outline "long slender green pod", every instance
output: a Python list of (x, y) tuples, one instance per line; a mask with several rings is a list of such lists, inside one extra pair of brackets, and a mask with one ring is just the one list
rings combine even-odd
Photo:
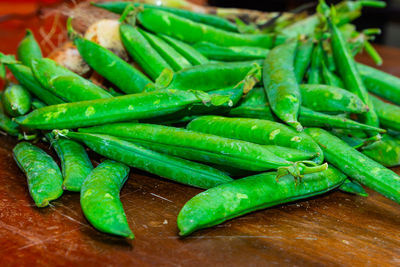
[(392, 200), (393, 200), (400, 204), (400, 177), (394, 172), (386, 168), (350, 146), (343, 141), (324, 130), (315, 128), (307, 128), (306, 131), (321, 147), (324, 152), (326, 160), (351, 178), (372, 189)]
[(342, 185), (339, 188), (340, 191), (345, 192), (351, 194), (357, 195), (365, 197), (368, 197), (368, 193), (365, 190), (358, 182), (347, 179), (346, 179)]
[(45, 58), (43, 59), (34, 59), (31, 61), (32, 71), (36, 78), (45, 89), (64, 100), (67, 102), (73, 102), (98, 99), (103, 98), (110, 98), (113, 96), (103, 89), (88, 80), (73, 72), (59, 65), (55, 61)]
[(308, 40), (301, 40), (298, 45), (294, 62), (294, 69), (297, 82), (300, 83), (303, 81), (306, 72), (309, 66), (311, 61), (314, 44), (313, 39), (311, 38), (306, 39)]
[(205, 42), (201, 42), (193, 45), (194, 48), (208, 58), (208, 59), (226, 61), (242, 61), (260, 59), (264, 59), (269, 52), (269, 49), (258, 47), (241, 46), (237, 46), (225, 47), (216, 45), (212, 43)]
[(142, 92), (146, 85), (150, 84), (153, 82), (141, 72), (107, 49), (91, 41), (85, 39), (76, 34), (73, 30), (69, 19), (68, 27), (69, 33), (80, 54), (87, 64), (97, 72), (115, 85), (125, 93), (130, 94)]
[(82, 185), (80, 201), (83, 213), (90, 223), (98, 230), (103, 232), (133, 239), (134, 235), (129, 227), (123, 207), (119, 197), (120, 191), (127, 179), (129, 174), (129, 167), (121, 163), (109, 160), (106, 160), (94, 169), (87, 177)]
[(63, 179), (59, 168), (53, 159), (41, 149), (27, 142), (23, 142), (18, 144), (13, 150), (14, 158), (20, 168), (26, 174), (30, 194), (37, 207), (44, 207), (48, 205), (50, 201), (54, 200), (60, 197), (63, 193), (62, 186)]
[(254, 211), (259, 210), (297, 200), (322, 194), (331, 190), (341, 185), (346, 178), (342, 173), (331, 167), (322, 172), (306, 175), (300, 183), (296, 183), (292, 176), (289, 175), (281, 178), (278, 182), (275, 179), (276, 173), (264, 173), (240, 179), (234, 181), (208, 190), (199, 194), (187, 202), (178, 214), (177, 223), (180, 231), (180, 235), (185, 236), (197, 230), (213, 226)]
[(120, 24), (120, 34), (122, 42), (130, 55), (136, 63), (137, 63), (141, 66), (146, 74), (154, 80), (158, 77), (165, 68), (172, 69), (172, 68), (156, 50), (152, 46), (144, 36), (138, 28), (125, 23)]
[(374, 142), (371, 144), (363, 147), (361, 151), (365, 155), (386, 167), (394, 167), (400, 165), (400, 139), (387, 134), (382, 136), (381, 140)]
[(61, 166), (62, 174), (64, 179), (63, 184), (63, 189), (70, 191), (80, 192), (83, 182), (92, 170), (93, 166), (86, 152), (84, 147), (78, 143), (72, 140), (61, 138), (55, 139), (52, 134), (48, 133), (46, 137), (50, 142), (52, 146), (55, 150), (61, 162)]
[(31, 30), (27, 29), (26, 34), (24, 38), (19, 44), (17, 50), (17, 56), (18, 60), (22, 62), (22, 64), (27, 65), (25, 66), (30, 66), (32, 59), (38, 59), (42, 58), (42, 53), (41, 49), (34, 36)]
[(400, 106), (395, 105), (390, 103), (387, 103), (372, 95), (369, 95), (370, 98), (376, 108), (375, 109), (377, 114), (379, 118), (380, 123), (383, 127), (391, 129), (398, 131), (400, 131)]
[(321, 72), (323, 80), (326, 85), (334, 86), (335, 87), (344, 88), (344, 85), (342, 81), (335, 73), (330, 70), (324, 61), (322, 63), (322, 67)]
[(316, 143), (307, 135), (303, 133), (299, 133), (285, 125), (277, 122), (265, 120), (238, 118), (231, 118), (215, 116), (202, 116), (189, 123), (187, 127), (189, 130), (207, 133), (230, 138), (242, 140), (263, 145), (274, 145), (293, 148), (302, 151), (313, 153), (319, 155), (313, 160), (318, 163), (323, 163), (323, 155), (322, 151)]
[(321, 84), (322, 82), (321, 68), (323, 56), (323, 51), (322, 46), (320, 42), (318, 42), (318, 43), (314, 48), (312, 55), (311, 61), (311, 65), (308, 74), (308, 84)]
[(140, 29), (139, 30), (152, 46), (165, 60), (172, 68), (174, 71), (178, 71), (185, 68), (191, 67), (192, 65), (185, 57), (176, 51), (176, 50), (160, 37)]
[(364, 83), (368, 90), (373, 93), (395, 103), (400, 105), (400, 78), (397, 77), (369, 66), (364, 65), (358, 62), (357, 67), (362, 77)]
[(182, 55), (193, 65), (200, 65), (204, 64), (209, 63), (209, 60), (194, 48), (191, 46), (183, 42), (163, 34), (158, 34), (159, 38), (160, 37), (172, 46), (176, 51)]
[[(281, 167), (287, 167), (295, 164), (276, 155), (270, 150), (274, 147), (265, 147), (261, 145), (240, 140), (236, 140), (208, 134), (177, 128), (159, 125), (132, 123), (118, 123), (79, 129), (79, 131), (92, 133), (112, 135), (127, 139), (132, 142), (139, 141), (144, 141), (151, 142), (163, 145), (170, 145), (180, 147), (174, 153), (181, 152), (184, 147), (188, 150), (178, 156), (187, 159), (235, 167), (252, 171), (260, 171), (272, 169), (277, 169)], [(306, 171), (307, 167), (300, 167), (300, 172)], [(321, 166), (316, 166), (317, 170)]]
[(121, 162), (129, 166), (134, 167), (173, 181), (188, 185), (205, 189), (214, 187), (221, 184), (232, 181), (232, 179), (224, 173), (209, 166), (156, 152), (130, 142), (112, 136), (95, 134), (70, 132), (66, 131), (62, 131), (57, 133), (84, 143), (90, 148), (97, 153), (108, 158)]
[(263, 78), (264, 88), (269, 100), (269, 102), (274, 113), (282, 120), (294, 128), (298, 131), (302, 131), (302, 126), (298, 121), (298, 117), (301, 101), (301, 96), (294, 71), (294, 61), (297, 42), (290, 42), (273, 48), (264, 61)]
[[(132, 3), (137, 7), (141, 6), (148, 9), (155, 9), (160, 10), (174, 14), (191, 20), (197, 22), (202, 23), (222, 29), (228, 31), (237, 32), (238, 30), (236, 25), (228, 20), (214, 15), (208, 14), (189, 11), (184, 9), (165, 6), (145, 4), (139, 3)], [(124, 10), (130, 2), (122, 2), (116, 1), (114, 2), (91, 3), (95, 6), (99, 7), (118, 14), (122, 14)]]
[(43, 88), (39, 82), (35, 78), (30, 68), (22, 64), (18, 64), (12, 56), (7, 56), (1, 53), (0, 54), (0, 62), (8, 58), (12, 60), (4, 63), (12, 73), (21, 85), (25, 88), (31, 93), (44, 102), (49, 105), (64, 103), (65, 101), (54, 95), (50, 92)]
[(24, 116), (18, 117), (15, 120), (18, 124), (26, 128), (47, 130), (58, 129), (83, 127), (121, 121), (125, 121), (139, 119), (151, 118), (163, 115), (171, 114), (185, 108), (194, 103), (198, 103), (202, 102), (201, 96), (195, 92), (184, 91), (180, 90), (164, 90), (145, 93), (135, 94), (103, 99), (62, 104), (49, 106), (37, 109)]
[(209, 25), (196, 22), (190, 20), (164, 11), (152, 9), (146, 9), (138, 14), (137, 18), (143, 27), (153, 32), (165, 34), (189, 43), (195, 43), (203, 41), (211, 42), (212, 43), (223, 46), (254, 46), (266, 48), (270, 48), (273, 43), (273, 38), (271, 35), (263, 34), (241, 34), (222, 30)]
[(356, 95), (344, 89), (326, 85), (314, 84), (300, 84), (300, 89), (302, 97), (302, 105), (311, 109), (315, 111), (328, 112), (345, 112), (354, 113), (358, 114), (367, 112), (369, 110), (367, 105)]
[(31, 97), (29, 93), (25, 88), (20, 85), (16, 84), (9, 84), (4, 91), (1, 98), (3, 105), (4, 111), (12, 117), (19, 116), (23, 115), (30, 111), (31, 107)]

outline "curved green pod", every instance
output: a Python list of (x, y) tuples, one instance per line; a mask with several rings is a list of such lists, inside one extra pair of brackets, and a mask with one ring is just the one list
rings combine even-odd
[(400, 139), (387, 134), (383, 135), (382, 136), (381, 140), (375, 142), (362, 148), (361, 152), (366, 155), (370, 158), (381, 164), (386, 167), (395, 167), (400, 165)]
[(138, 28), (124, 23), (120, 24), (120, 34), (122, 42), (130, 55), (134, 61), (138, 63), (143, 69), (146, 74), (154, 80), (158, 77), (165, 68), (172, 69), (172, 68), (164, 59), (153, 47)]
[(251, 61), (249, 62), (214, 63), (199, 65), (184, 69), (175, 73), (173, 79), (167, 88), (171, 89), (186, 90), (193, 90), (208, 91), (231, 87), (236, 85), (243, 80), (248, 73), (255, 67), (257, 63)]
[(400, 176), (353, 148), (348, 145), (343, 141), (324, 130), (316, 128), (307, 128), (306, 131), (321, 147), (324, 152), (325, 157), (328, 162), (336, 167), (349, 177), (374, 190), (392, 200), (400, 204)]
[[(179, 156), (187, 159), (235, 167), (246, 170), (255, 171), (261, 171), (283, 167), (294, 166), (294, 163), (277, 156), (271, 151), (271, 147), (267, 147), (260, 145), (240, 140), (236, 140), (213, 135), (177, 128), (159, 125), (134, 123), (118, 123), (86, 128), (82, 128), (78, 130), (82, 132), (111, 135), (126, 139), (132, 142), (146, 141), (161, 145), (178, 146), (178, 150), (169, 149), (173, 153), (179, 153)], [(302, 166), (300, 172), (314, 171), (313, 167), (306, 167)], [(319, 166), (314, 170), (318, 171)]]
[(192, 46), (185, 43), (176, 39), (163, 34), (157, 34), (157, 35), (168, 43), (179, 53), (183, 56), (193, 65), (200, 65), (208, 63), (210, 63), (209, 60), (194, 48)]
[(301, 84), (300, 89), (302, 97), (302, 105), (311, 109), (315, 111), (328, 112), (339, 112), (341, 113), (346, 112), (359, 114), (360, 113), (364, 113), (369, 110), (367, 105), (356, 95), (344, 89), (326, 85), (318, 84)]
[(51, 59), (44, 58), (42, 59), (33, 59), (31, 63), (33, 74), (45, 89), (66, 101), (67, 102), (73, 102), (106, 98), (111, 98), (112, 95), (92, 82), (69, 70), (59, 65)]
[(165, 34), (189, 43), (197, 43), (203, 41), (209, 42), (223, 46), (253, 46), (266, 48), (270, 48), (273, 44), (274, 39), (271, 35), (263, 34), (242, 34), (226, 31), (204, 24), (196, 22), (190, 20), (164, 11), (152, 9), (145, 9), (136, 16), (143, 27), (153, 32)]
[(275, 115), (298, 131), (302, 131), (302, 127), (298, 120), (298, 114), (300, 109), (301, 99), (301, 95), (294, 71), (294, 61), (297, 42), (288, 42), (290, 43), (283, 44), (271, 50), (264, 62), (263, 75), (264, 88), (272, 109)]
[(152, 84), (152, 81), (141, 72), (119, 57), (107, 49), (93, 42), (79, 36), (73, 31), (70, 20), (67, 27), (72, 39), (84, 61), (99, 74), (115, 85), (122, 91), (128, 94), (139, 93), (143, 91), (146, 85)]
[(381, 125), (386, 128), (395, 130), (400, 131), (400, 106), (385, 102), (376, 97), (372, 95), (369, 96), (369, 97), (376, 108), (375, 109), (379, 119)]
[(307, 40), (300, 40), (296, 52), (296, 54), (294, 62), (294, 69), (297, 82), (300, 83), (303, 81), (305, 75), (308, 68), (310, 64), (314, 45), (314, 42), (312, 38), (308, 38)]
[(289, 175), (283, 177), (276, 181), (276, 173), (264, 173), (240, 179), (208, 190), (197, 195), (187, 202), (178, 214), (177, 223), (180, 231), (180, 235), (185, 236), (197, 230), (214, 226), (239, 216), (258, 210), (322, 194), (331, 190), (341, 185), (346, 178), (342, 173), (331, 167), (326, 170), (318, 173), (305, 175), (301, 182), (297, 183), (293, 177)]
[(313, 52), (311, 58), (311, 64), (308, 73), (308, 78), (307, 83), (310, 84), (321, 84), (322, 82), (322, 78), (321, 67), (323, 59), (323, 51), (321, 42), (318, 42), (314, 47)]
[(27, 29), (26, 34), (22, 41), (19, 44), (17, 50), (17, 56), (18, 60), (22, 62), (25, 65), (30, 67), (32, 59), (39, 59), (43, 57), (41, 49), (34, 36), (31, 30)]
[(44, 207), (48, 205), (50, 201), (54, 200), (60, 197), (63, 193), (62, 186), (63, 179), (59, 167), (51, 157), (41, 149), (27, 142), (21, 142), (15, 146), (13, 150), (14, 158), (20, 168), (26, 174), (30, 194), (37, 207)]
[[(39, 82), (35, 78), (30, 68), (24, 65), (18, 64), (15, 60), (14, 62), (10, 62), (4, 63), (12, 73), (19, 83), (31, 93), (44, 102), (49, 105), (64, 103), (65, 101), (54, 95), (50, 92), (43, 88)], [(6, 58), (10, 57), (14, 60), (13, 56), (7, 56), (1, 53), (0, 54), (0, 62)]]
[(70, 191), (80, 192), (83, 182), (92, 170), (93, 166), (86, 152), (84, 147), (78, 143), (72, 140), (61, 138), (55, 139), (52, 134), (46, 134), (46, 137), (50, 142), (52, 146), (56, 152), (60, 160), (61, 164), (61, 168), (64, 181), (63, 182), (63, 189)]
[(110, 98), (62, 104), (49, 106), (37, 109), (24, 116), (18, 117), (15, 120), (18, 124), (26, 128), (46, 130), (83, 127), (121, 121), (150, 118), (170, 114), (186, 108), (192, 104), (202, 102), (202, 98), (195, 92), (184, 91), (180, 90), (162, 90), (152, 92), (128, 95)]
[(208, 59), (226, 61), (242, 61), (260, 59), (264, 59), (267, 55), (269, 53), (269, 49), (259, 47), (243, 46), (232, 46), (228, 47), (220, 46), (207, 42), (201, 42), (193, 45), (194, 48), (208, 58)]
[(165, 60), (172, 68), (174, 71), (178, 71), (185, 68), (191, 67), (192, 65), (185, 57), (176, 51), (176, 50), (160, 37), (140, 29), (139, 30), (142, 34), (152, 46)]
[(12, 117), (19, 116), (23, 115), (30, 111), (31, 107), (31, 97), (29, 93), (25, 88), (20, 85), (16, 84), (9, 84), (4, 91), (1, 98), (3, 105), (4, 111)]
[(189, 123), (187, 127), (190, 130), (236, 139), (243, 140), (257, 144), (268, 145), (274, 145), (292, 148), (298, 150), (318, 154), (314, 161), (318, 163), (323, 163), (323, 152), (316, 143), (307, 134), (299, 133), (285, 125), (277, 122), (264, 120), (240, 118), (231, 118), (215, 116), (202, 116)]
[(130, 142), (112, 136), (96, 134), (60, 131), (59, 134), (84, 143), (91, 149), (97, 153), (108, 158), (121, 162), (129, 166), (137, 168), (159, 176), (176, 182), (205, 189), (214, 187), (233, 180), (223, 172), (206, 165), (167, 155), (156, 152)]
[(133, 239), (134, 235), (129, 227), (123, 207), (119, 197), (120, 191), (127, 179), (129, 174), (129, 167), (121, 163), (110, 160), (106, 160), (96, 167), (87, 177), (82, 185), (82, 188), (80, 192), (80, 201), (83, 213), (90, 223), (98, 230), (103, 232)]
[[(0, 129), (10, 135), (14, 136), (18, 136), (19, 132), (19, 125), (12, 120), (11, 119), (7, 114), (5, 114), (3, 106), (2, 101), (0, 101)], [(2, 98), (2, 94), (0, 94), (1, 99)]]
[(365, 197), (368, 197), (368, 193), (365, 190), (358, 182), (350, 180), (351, 179), (346, 179), (343, 183), (339, 188), (340, 191), (345, 192), (351, 194), (357, 195)]
[(400, 105), (400, 78), (390, 74), (360, 63), (357, 63), (357, 67), (362, 77), (364, 83), (368, 90), (373, 93), (397, 104)]

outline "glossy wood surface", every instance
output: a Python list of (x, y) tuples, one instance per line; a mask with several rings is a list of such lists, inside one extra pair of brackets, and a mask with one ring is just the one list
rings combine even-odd
[[(14, 162), (11, 151), (17, 141), (12, 137), (0, 136), (0, 266), (194, 266), (335, 266), (339, 265), (356, 266), (395, 266), (400, 264), (400, 206), (370, 190), (368, 198), (349, 195), (336, 191), (314, 198), (253, 213), (227, 222), (219, 226), (197, 232), (186, 238), (177, 237), (176, 217), (183, 204), (201, 190), (166, 181), (132, 168), (129, 180), (120, 194), (129, 222), (137, 238), (133, 242), (96, 232), (83, 217), (79, 202), (79, 194), (66, 192), (60, 199), (52, 203), (51, 207), (40, 209), (35, 207), (28, 193), (25, 177)], [(0, 50), (13, 54), (26, 26), (35, 27), (41, 25), (35, 16), (22, 22), (11, 22), (17, 28), (0, 26)], [(381, 46), (380, 51), (385, 61), (383, 69), (400, 76), (400, 50)], [(46, 143), (39, 144), (54, 156)], [(360, 61), (371, 63), (366, 57), (361, 57)], [(98, 163), (100, 157), (90, 154)]]

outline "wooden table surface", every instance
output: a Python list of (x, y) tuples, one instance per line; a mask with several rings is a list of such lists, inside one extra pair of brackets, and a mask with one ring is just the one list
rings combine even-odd
[[(186, 238), (177, 237), (176, 217), (183, 204), (201, 190), (166, 181), (157, 177), (132, 169), (129, 179), (120, 194), (129, 222), (136, 236), (135, 240), (129, 241), (103, 234), (93, 229), (84, 218), (79, 203), (79, 194), (67, 192), (48, 208), (40, 209), (35, 207), (28, 193), (25, 177), (14, 162), (11, 151), (16, 142), (15, 138), (0, 136), (0, 260), (1, 266), (157, 266), (264, 266), (268, 265), (293, 266), (350, 265), (387, 266), (400, 264), (400, 206), (371, 191), (368, 198), (349, 195), (336, 191), (314, 198), (253, 213), (227, 222), (219, 226), (197, 232)], [(36, 31), (40, 24), (37, 18), (29, 18), (22, 22), (10, 22), (12, 27), (0, 24), (0, 51), (15, 53), (17, 43), (23, 35), (23, 28), (28, 25)], [(383, 69), (400, 76), (400, 50), (381, 46), (380, 51), (385, 61)], [(360, 57), (360, 61), (371, 63), (366, 57)]]

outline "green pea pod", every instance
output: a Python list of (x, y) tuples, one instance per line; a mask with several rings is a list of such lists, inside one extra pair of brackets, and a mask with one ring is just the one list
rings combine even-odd
[(138, 70), (113, 53), (109, 50), (91, 41), (85, 39), (79, 36), (73, 31), (70, 20), (68, 20), (68, 25), (67, 27), (70, 35), (80, 54), (87, 64), (97, 72), (118, 87), (122, 91), (129, 94), (142, 92), (146, 85), (151, 84), (151, 80)]
[(18, 144), (17, 144), (13, 150), (14, 158), (20, 168), (25, 174), (27, 178), (29, 190), (31, 196), (38, 207), (43, 207), (48, 206), (49, 202), (60, 197), (63, 193), (62, 186), (63, 179), (59, 168), (52, 158), (41, 149), (27, 142), (23, 142)]
[[(5, 114), (3, 106), (2, 101), (0, 101), (0, 129), (10, 135), (14, 136), (18, 136), (19, 133), (18, 126), (19, 128), (18, 124), (13, 121), (9, 118), (7, 114)], [(1, 93), (1, 98), (3, 97)]]
[(104, 135), (84, 133), (79, 133), (64, 131), (55, 132), (56, 134), (63, 135), (84, 143), (90, 148), (97, 153), (108, 158), (121, 162), (129, 166), (134, 167), (173, 181), (188, 185), (205, 189), (214, 187), (221, 184), (232, 181), (232, 179), (224, 173), (209, 166), (156, 152), (130, 142), (115, 137)]
[(158, 34), (159, 37), (166, 41), (170, 45), (179, 53), (183, 56), (193, 65), (200, 65), (204, 64), (209, 63), (209, 60), (194, 48), (191, 46), (183, 42), (163, 34)]
[[(177, 153), (186, 149), (185, 153), (180, 153), (179, 156), (187, 159), (236, 167), (242, 169), (253, 171), (261, 171), (271, 169), (279, 169), (291, 171), (287, 168), (293, 166), (295, 169), (297, 165), (280, 157), (271, 152), (271, 148), (267, 148), (261, 145), (243, 141), (220, 137), (215, 135), (201, 133), (173, 127), (149, 124), (126, 123), (112, 124), (81, 129), (79, 131), (90, 133), (113, 135), (126, 139), (132, 142), (141, 141), (147, 141), (162, 145), (168, 145), (180, 147), (174, 152)], [(308, 167), (303, 166), (298, 172), (319, 171), (326, 166)]]
[(3, 94), (1, 100), (2, 98), (3, 107), (6, 113), (13, 117), (23, 115), (30, 111), (31, 107), (31, 97), (29, 93), (25, 88), (20, 85), (16, 84), (9, 84), (6, 88)]
[(229, 138), (237, 139), (263, 145), (274, 145), (292, 148), (302, 151), (319, 155), (313, 160), (317, 163), (323, 163), (323, 155), (322, 151), (314, 141), (307, 135), (303, 133), (298, 133), (286, 125), (276, 122), (264, 120), (237, 118), (230, 118), (215, 116), (202, 116), (189, 123), (187, 127), (189, 130), (212, 134)]
[(357, 67), (362, 77), (364, 83), (368, 90), (373, 93), (395, 103), (400, 105), (400, 78), (397, 77), (390, 74), (368, 66), (358, 63)]
[(269, 100), (272, 109), (276, 115), (278, 117), (286, 123), (293, 127), (300, 132), (303, 128), (298, 121), (298, 117), (301, 101), (301, 96), (294, 71), (294, 60), (297, 43), (295, 42), (290, 42), (273, 48), (266, 58), (264, 62), (263, 76), (264, 88)]
[(335, 169), (331, 167), (322, 172), (306, 175), (299, 184), (289, 175), (281, 178), (278, 182), (275, 179), (276, 173), (264, 173), (240, 179), (208, 190), (197, 195), (186, 203), (178, 214), (177, 223), (180, 231), (180, 235), (185, 236), (199, 229), (210, 227), (251, 212), (313, 196), (319, 195), (329, 191), (341, 185), (347, 177)]
[(301, 107), (301, 110), (299, 119), (302, 124), (308, 127), (336, 128), (346, 129), (363, 130), (375, 133), (385, 133), (387, 130), (376, 127), (360, 123), (356, 121), (351, 120), (341, 116), (334, 116), (314, 111), (305, 107)]
[(340, 170), (349, 177), (374, 190), (392, 200), (400, 204), (400, 178), (397, 174), (371, 159), (348, 145), (343, 141), (324, 130), (315, 128), (307, 128), (306, 132), (311, 135), (314, 140), (319, 144), (324, 152), (325, 157), (328, 162)]
[(400, 139), (399, 139), (387, 134), (382, 136), (381, 140), (377, 141), (362, 148), (361, 152), (366, 155), (370, 158), (381, 164), (386, 167), (394, 167), (400, 165)]
[(297, 48), (296, 55), (294, 62), (294, 67), (296, 79), (298, 83), (301, 83), (303, 80), (306, 72), (309, 66), (311, 61), (314, 44), (313, 39), (311, 38), (306, 39), (308, 40), (301, 40)]
[(322, 72), (321, 70), (323, 81), (324, 79), (324, 83), (331, 86), (342, 88), (344, 87), (344, 85), (341, 79), (334, 73), (328, 69), (325, 62), (322, 62)]
[(376, 97), (372, 95), (369, 96), (369, 97), (373, 103), (374, 106), (377, 114), (379, 118), (380, 123), (383, 127), (393, 129), (393, 130), (400, 131), (400, 106), (399, 106), (385, 102)]
[(279, 121), (279, 120), (273, 113), (269, 105), (269, 103), (267, 103), (267, 104), (255, 106), (239, 106), (235, 108), (231, 109), (231, 111), (230, 112), (226, 114), (226, 116), (233, 117), (246, 118), (250, 118), (266, 120), (275, 121)]
[(156, 50), (152, 46), (137, 27), (134, 27), (128, 24), (122, 23), (120, 26), (120, 34), (122, 42), (130, 55), (133, 59), (136, 62), (142, 67), (145, 73), (154, 80), (158, 77), (165, 68), (172, 69), (172, 68)]
[(20, 125), (27, 128), (47, 130), (58, 129), (83, 127), (121, 121), (125, 121), (150, 118), (170, 114), (186, 108), (194, 103), (199, 103), (203, 101), (200, 95), (195, 92), (176, 90), (164, 90), (146, 93), (136, 94), (110, 98), (48, 106), (33, 111), (25, 116), (18, 117), (14, 120)]
[(120, 191), (127, 179), (129, 174), (129, 167), (121, 163), (109, 160), (106, 160), (96, 167), (87, 177), (82, 185), (80, 201), (83, 213), (90, 223), (98, 230), (103, 232), (133, 239), (134, 235), (129, 227), (123, 207), (119, 197)]
[(52, 134), (48, 133), (46, 137), (54, 148), (61, 162), (61, 166), (62, 174), (64, 179), (63, 186), (64, 189), (70, 191), (80, 192), (83, 182), (92, 170), (93, 168), (92, 164), (83, 146), (76, 142), (72, 140), (59, 138), (60, 139), (55, 139)]
[(273, 38), (271, 35), (263, 34), (241, 34), (222, 30), (209, 25), (196, 22), (190, 20), (164, 11), (152, 9), (145, 9), (136, 16), (143, 27), (153, 32), (165, 34), (189, 43), (197, 43), (203, 41), (209, 42), (223, 46), (253, 46), (266, 48), (270, 48), (273, 43)]
[(113, 96), (103, 89), (88, 80), (61, 66), (51, 59), (43, 58), (45, 59), (33, 59), (31, 63), (32, 67), (32, 71), (34, 75), (44, 88), (67, 102), (73, 102), (106, 98), (110, 98)]
[(314, 48), (312, 55), (311, 64), (308, 75), (308, 84), (321, 84), (322, 82), (321, 67), (323, 56), (323, 50), (320, 42)]
[[(21, 85), (38, 98), (47, 104), (50, 105), (60, 104), (66, 102), (61, 99), (45, 89), (44, 89), (34, 76), (30, 68), (21, 64), (18, 64), (13, 57), (11, 56), (11, 59), (14, 59), (14, 62), (4, 63), (10, 70), (15, 77)], [(10, 58), (10, 57), (0, 53), (0, 62), (6, 58)]]
[(339, 187), (339, 190), (344, 192), (348, 193), (365, 197), (368, 197), (368, 193), (365, 190), (358, 182), (347, 179), (346, 179), (343, 184)]
[(258, 59), (264, 59), (269, 52), (269, 50), (264, 48), (258, 47), (241, 46), (237, 46), (225, 47), (216, 45), (212, 43), (206, 42), (201, 42), (193, 45), (194, 48), (208, 58), (208, 59), (226, 61), (242, 61)]
[(372, 126), (379, 127), (379, 120), (374, 108), (373, 104), (369, 97), (360, 75), (353, 57), (348, 49), (347, 44), (340, 31), (334, 23), (329, 19), (328, 20), (329, 26), (332, 36), (331, 42), (333, 54), (335, 59), (335, 62), (342, 80), (344, 81), (345, 88), (357, 95), (364, 103), (368, 105), (370, 111), (365, 114), (365, 123)]
[(37, 98), (33, 98), (32, 101), (31, 106), (32, 104), (32, 109), (36, 109), (41, 108), (46, 106), (46, 104), (38, 99)]
[(185, 68), (191, 67), (192, 65), (184, 56), (179, 53), (171, 46), (165, 41), (161, 38), (155, 35), (140, 29), (139, 30), (142, 34), (152, 46), (165, 60), (172, 68), (174, 71), (178, 71)]
[(300, 89), (302, 97), (302, 105), (311, 109), (315, 111), (328, 112), (340, 112), (338, 113), (346, 112), (359, 114), (364, 113), (368, 111), (368, 106), (356, 95), (346, 90), (336, 87), (326, 85), (314, 84), (300, 84)]
[[(138, 3), (132, 3), (136, 7), (143, 7), (147, 9), (153, 9), (160, 10), (174, 14), (191, 20), (197, 22), (202, 23), (222, 29), (228, 31), (237, 32), (238, 30), (236, 25), (228, 20), (214, 15), (195, 12), (179, 8), (170, 7), (162, 5), (154, 5)], [(130, 2), (112, 2), (92, 3), (93, 6), (99, 7), (118, 14), (122, 14), (124, 10)]]
[(25, 65), (30, 67), (32, 59), (39, 59), (43, 57), (42, 54), (40, 47), (35, 38), (31, 30), (27, 29), (26, 34), (24, 38), (19, 44), (17, 51), (17, 54), (18, 60), (22, 62)]
[(175, 73), (172, 82), (166, 87), (170, 89), (189, 90), (193, 90), (208, 91), (231, 87), (236, 85), (243, 80), (250, 70), (257, 66), (257, 63), (251, 62), (240, 62), (205, 64), (184, 69)]

